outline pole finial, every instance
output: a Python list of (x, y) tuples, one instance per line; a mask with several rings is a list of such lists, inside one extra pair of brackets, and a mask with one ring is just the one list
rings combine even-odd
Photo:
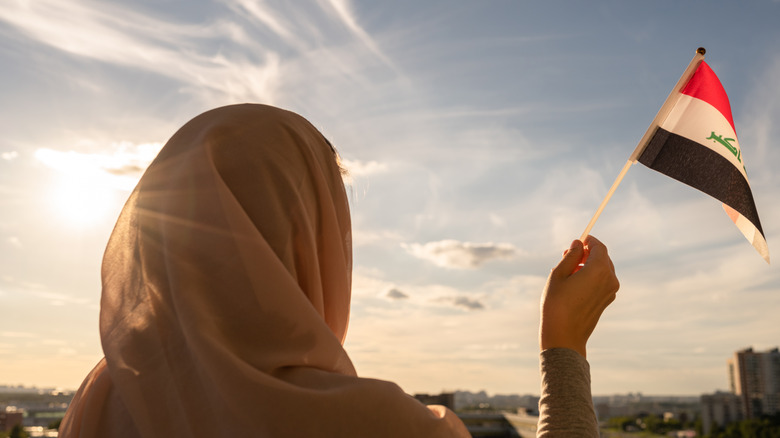
[(705, 55), (706, 51), (707, 50), (703, 47), (698, 47), (700, 48), (697, 48), (696, 52), (702, 55)]

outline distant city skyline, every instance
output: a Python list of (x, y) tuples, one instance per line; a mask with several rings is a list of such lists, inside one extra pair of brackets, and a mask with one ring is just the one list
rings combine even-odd
[[(739, 358), (746, 354), (760, 356), (772, 355), (777, 357), (778, 346), (762, 351), (756, 351), (751, 347), (746, 348), (735, 351), (725, 362), (725, 382), (726, 390), (716, 390), (720, 392), (727, 392), (731, 394), (736, 394), (744, 391), (736, 379), (739, 372), (737, 365)], [(645, 394), (641, 391), (629, 391), (621, 393), (609, 393), (593, 394), (593, 399), (602, 402), (618, 397), (626, 400), (634, 398), (684, 399), (697, 398), (707, 393), (696, 394), (654, 393)], [(443, 389), (439, 391), (429, 392), (433, 396), (446, 393), (458, 393), (469, 394), (473, 396), (499, 397), (503, 396), (538, 397), (540, 392), (519, 393), (491, 392), (481, 389), (470, 389), (453, 386), (448, 389)], [(9, 392), (33, 393), (42, 391), (67, 392), (73, 392), (78, 388), (52, 387), (41, 387), (33, 385), (13, 384), (0, 382), (0, 393)], [(409, 394), (416, 395), (429, 393), (417, 392)]]
[[(707, 48), (707, 60), (728, 93), (745, 164), (770, 251), (780, 242), (780, 147), (780, 34), (778, 1), (735, 3), (723, 0), (675, 2), (560, 2), (478, 1), (255, 0), (72, 0), (0, 1), (0, 206), (0, 383), (76, 388), (102, 355), (98, 329), (101, 257), (118, 212), (145, 167), (179, 126), (206, 109), (239, 102), (265, 102), (295, 111), (310, 119), (339, 150), (352, 175), (349, 187), (353, 226), (354, 265), (352, 313), (345, 346), (360, 375), (394, 381), (409, 393), (434, 393), (456, 389), (533, 395), (539, 391), (537, 326), (539, 297), (549, 271), (572, 240), (579, 236), (623, 164), (698, 47)], [(622, 287), (591, 338), (588, 351), (594, 394), (628, 393), (694, 395), (728, 389), (726, 361), (737, 349), (765, 350), (780, 344), (776, 320), (780, 302), (780, 271), (760, 258), (713, 199), (641, 166), (633, 166), (591, 233), (608, 244)]]

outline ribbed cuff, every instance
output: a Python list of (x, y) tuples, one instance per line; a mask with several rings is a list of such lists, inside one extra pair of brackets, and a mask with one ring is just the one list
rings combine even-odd
[(542, 384), (539, 405), (540, 414), (537, 429), (537, 437), (599, 437), (599, 430), (592, 401), (589, 363), (580, 354), (573, 350), (565, 348), (553, 348), (543, 351), (540, 355), (540, 367)]

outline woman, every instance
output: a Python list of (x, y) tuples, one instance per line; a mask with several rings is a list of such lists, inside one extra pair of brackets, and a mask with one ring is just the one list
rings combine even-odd
[(85, 380), (73, 400), (60, 429), (61, 437), (223, 437), (245, 436), (274, 437), (469, 437), (463, 424), (448, 408), (423, 406), (392, 383), (358, 377), (342, 345), (348, 322), (351, 280), (351, 229), (347, 200), (334, 150), (312, 125), (294, 113), (263, 105), (236, 105), (209, 111), (190, 121), (173, 136), (147, 170), (122, 211), (105, 252), (102, 271), (103, 283), (100, 318), (101, 340), (105, 356)]

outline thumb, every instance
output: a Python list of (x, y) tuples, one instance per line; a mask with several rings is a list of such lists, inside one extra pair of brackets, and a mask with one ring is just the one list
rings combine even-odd
[(584, 254), (584, 250), (583, 243), (579, 240), (574, 240), (571, 244), (570, 248), (565, 252), (563, 258), (553, 270), (553, 274), (562, 277), (567, 277), (573, 273), (581, 262)]

